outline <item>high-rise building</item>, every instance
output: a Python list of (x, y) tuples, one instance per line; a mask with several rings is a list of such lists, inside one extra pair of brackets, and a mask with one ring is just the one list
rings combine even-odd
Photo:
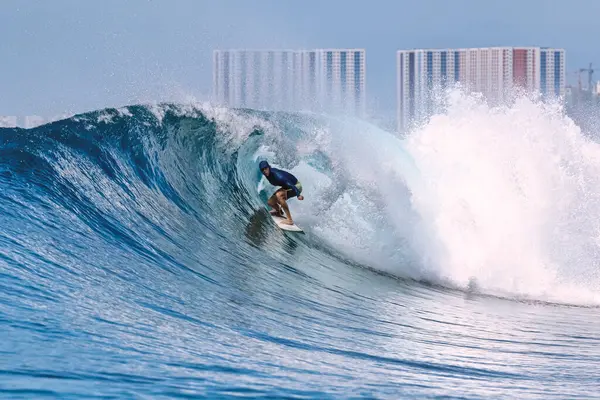
[(360, 115), (365, 114), (365, 90), (366, 80), (365, 51), (361, 49), (319, 49), (315, 50), (215, 50), (213, 56), (213, 95), (217, 102), (228, 106), (258, 109), (295, 111), (302, 110), (339, 112)]
[(495, 47), (487, 48), (416, 50), (402, 50), (397, 52), (397, 120), (399, 133), (408, 130), (412, 123), (421, 121), (433, 112), (435, 89), (444, 88), (459, 82), (463, 89), (469, 92), (480, 92), (491, 104), (497, 104), (512, 98), (518, 88), (531, 93), (539, 93), (545, 97), (562, 97), (565, 93), (565, 53), (563, 49), (554, 49), (535, 47)]
[(15, 116), (0, 116), (0, 127), (7, 128), (13, 128), (17, 126), (17, 117)]
[(34, 128), (38, 126), (42, 125), (46, 122), (45, 118), (37, 115), (29, 115), (24, 117), (24, 128), (28, 129), (30, 128)]

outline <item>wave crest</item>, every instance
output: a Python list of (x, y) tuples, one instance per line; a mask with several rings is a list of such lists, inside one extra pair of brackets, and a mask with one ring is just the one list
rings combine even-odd
[[(363, 121), (311, 114), (263, 112), (220, 108), (207, 105), (179, 105), (133, 106), (87, 113), (30, 130), (4, 129), (0, 182), (6, 194), (0, 205), (6, 222), (37, 218), (53, 234), (96, 237), (125, 253), (131, 252), (163, 268), (193, 270), (209, 279), (217, 271), (207, 261), (224, 248), (233, 260), (251, 261), (255, 250), (278, 260), (286, 257), (283, 253), (305, 248), (304, 257), (319, 258), (322, 251), (371, 268), (404, 277), (490, 293), (563, 302), (598, 302), (598, 221), (592, 217), (600, 212), (600, 146), (585, 138), (559, 108), (523, 98), (510, 107), (491, 108), (476, 99), (452, 91), (448, 98), (448, 109), (403, 139)], [(295, 174), (303, 182), (305, 201), (291, 200), (293, 218), (308, 231), (306, 237), (285, 236), (274, 227), (263, 209), (266, 198), (274, 189), (262, 180), (256, 164), (263, 158)], [(22, 215), (10, 211), (15, 202), (21, 205)]]

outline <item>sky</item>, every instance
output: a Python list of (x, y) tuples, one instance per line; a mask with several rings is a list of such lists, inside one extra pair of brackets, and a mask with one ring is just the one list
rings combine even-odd
[(595, 33), (600, 13), (600, 1), (596, 0), (445, 0), (378, 0), (364, 1), (342, 0), (258, 0), (254, 1), (214, 0), (105, 0), (101, 1), (57, 0), (1, 0), (0, 5), (0, 115), (38, 115), (49, 117), (143, 102), (209, 100), (212, 89), (212, 50), (217, 49), (240, 48), (268, 49), (325, 48), (366, 48), (368, 106), (376, 114), (393, 115), (395, 107), (395, 51), (401, 49), (506, 46), (546, 46), (566, 49), (567, 79), (573, 80), (575, 75), (570, 73), (592, 62), (600, 67), (600, 54)]

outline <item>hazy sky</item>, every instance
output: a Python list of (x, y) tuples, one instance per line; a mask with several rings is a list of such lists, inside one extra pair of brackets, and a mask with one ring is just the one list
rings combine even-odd
[(409, 48), (425, 48), (534, 45), (566, 48), (567, 72), (600, 60), (596, 27), (600, 19), (600, 0), (415, 0), (411, 1), (279, 0), (234, 1), (230, 0), (105, 0), (101, 1), (57, 0), (1, 0), (0, 8), (0, 115), (42, 115), (48, 117), (65, 112), (78, 112), (145, 101), (177, 100), (193, 97), (204, 100), (212, 91), (212, 50), (219, 48), (319, 48), (338, 47), (365, 48), (367, 53), (367, 94), (370, 105), (384, 114), (393, 112), (395, 105), (395, 50)]

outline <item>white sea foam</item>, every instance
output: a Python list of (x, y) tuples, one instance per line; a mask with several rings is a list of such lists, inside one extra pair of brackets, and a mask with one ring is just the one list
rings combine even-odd
[[(561, 302), (600, 303), (600, 145), (584, 137), (577, 126), (556, 105), (542, 104), (523, 97), (508, 107), (492, 108), (476, 98), (453, 92), (448, 97), (449, 108), (403, 139), (364, 122), (332, 119), (320, 127), (303, 127), (306, 137), (296, 143), (301, 161), (290, 169), (304, 186), (305, 202), (294, 200), (292, 207), (296, 219), (326, 243), (359, 262), (394, 274), (447, 283), (466, 289), (477, 288), (483, 292)], [(310, 159), (318, 152), (325, 152), (331, 164), (329, 170), (317, 167)]]

